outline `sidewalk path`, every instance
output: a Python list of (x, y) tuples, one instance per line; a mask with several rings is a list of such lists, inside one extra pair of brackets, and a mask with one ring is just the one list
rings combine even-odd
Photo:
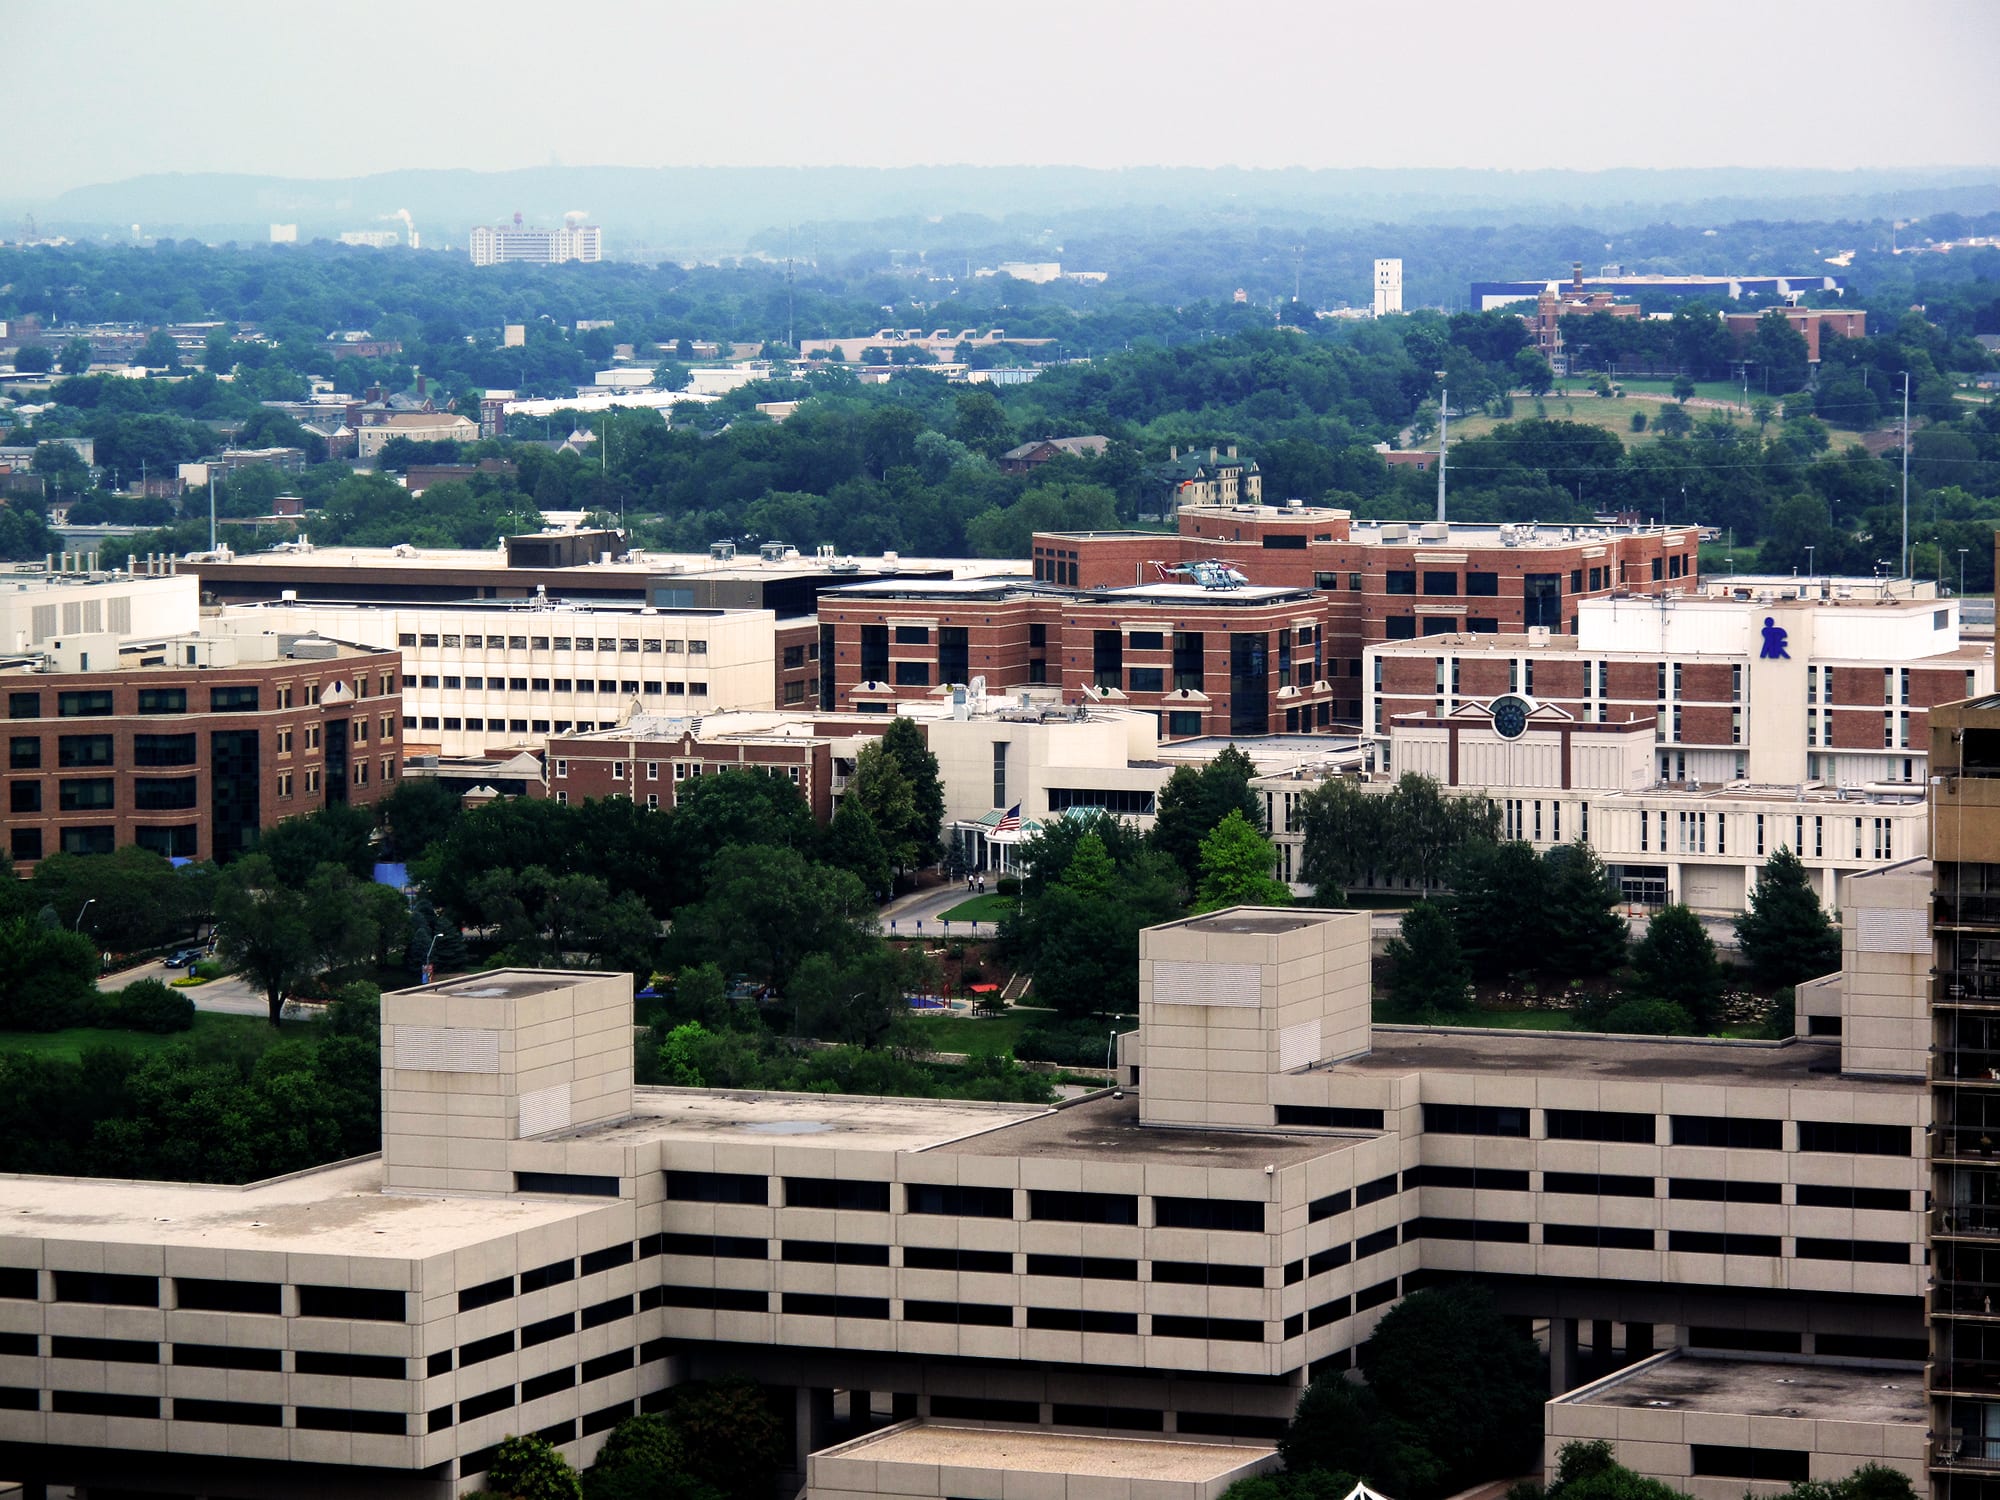
[[(971, 898), (960, 881), (913, 892), (890, 901), (878, 910), (877, 928), (884, 936), (939, 938), (952, 937), (990, 939), (998, 936), (997, 923), (956, 920), (945, 925), (942, 914)], [(994, 894), (993, 881), (989, 878), (987, 895)]]

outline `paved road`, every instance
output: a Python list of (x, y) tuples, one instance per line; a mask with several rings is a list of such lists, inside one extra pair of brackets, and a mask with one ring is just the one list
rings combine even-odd
[[(954, 921), (946, 929), (941, 913), (970, 899), (961, 881), (914, 892), (886, 903), (878, 912), (878, 930), (888, 936), (950, 936), (992, 938), (998, 935), (997, 923)], [(994, 880), (989, 876), (988, 894), (994, 894)]]
[[(268, 1007), (264, 996), (239, 977), (231, 976), (191, 988), (188, 992), (199, 1010), (268, 1017)], [(117, 991), (140, 979), (153, 978), (165, 982), (183, 976), (185, 971), (168, 969), (163, 963), (154, 961), (126, 970), (102, 976), (97, 983), (101, 991)]]

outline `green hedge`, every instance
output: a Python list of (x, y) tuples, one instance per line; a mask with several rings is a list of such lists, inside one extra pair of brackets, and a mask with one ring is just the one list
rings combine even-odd
[(1132, 1030), (1130, 1019), (1118, 1022), (1105, 1018), (1044, 1021), (1033, 1022), (1023, 1030), (1013, 1050), (1019, 1061), (1047, 1062), (1065, 1066), (1103, 1068), (1111, 1032)]

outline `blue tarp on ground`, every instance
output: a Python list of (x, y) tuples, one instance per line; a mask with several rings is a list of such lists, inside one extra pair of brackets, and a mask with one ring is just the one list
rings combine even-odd
[(406, 890), (409, 885), (407, 866), (401, 863), (376, 863), (373, 867), (373, 882), (386, 885), (398, 890)]

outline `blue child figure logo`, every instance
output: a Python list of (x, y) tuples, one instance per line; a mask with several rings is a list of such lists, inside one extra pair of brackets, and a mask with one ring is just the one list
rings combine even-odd
[(1785, 628), (1776, 626), (1772, 617), (1767, 616), (1762, 627), (1762, 648), (1760, 652), (1760, 659), (1790, 659), (1787, 647), (1788, 632)]

